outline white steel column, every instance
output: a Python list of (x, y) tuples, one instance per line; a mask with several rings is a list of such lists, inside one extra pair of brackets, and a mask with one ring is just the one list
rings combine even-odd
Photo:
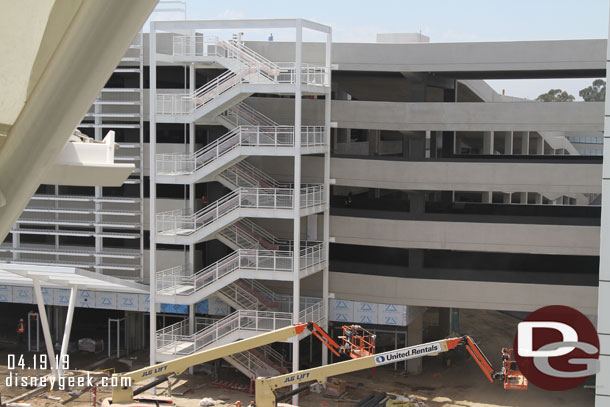
[[(194, 155), (195, 149), (195, 122), (189, 122), (189, 153)], [(189, 186), (189, 207), (194, 214), (196, 210), (195, 185), (192, 182)], [(189, 67), (189, 90), (190, 94), (194, 94), (195, 88), (195, 64), (191, 63)], [(189, 244), (189, 252), (188, 263), (191, 273), (195, 273), (195, 244)], [(192, 326), (194, 323), (194, 312), (193, 314), (193, 318), (189, 321)], [(197, 43), (193, 39), (193, 44)]]
[(149, 109), (150, 113), (149, 124), (150, 129), (149, 150), (150, 186), (149, 200), (150, 204), (149, 213), (150, 245), (149, 249), (150, 257), (149, 263), (150, 265), (149, 273), (150, 291), (149, 299), (150, 327), (149, 335), (150, 349), (149, 354), (150, 364), (156, 363), (156, 29), (155, 22), (150, 21), (149, 49), (149, 57), (150, 65), (149, 76), (150, 90)]
[[(610, 375), (610, 155), (610, 99), (606, 97), (605, 106), (604, 150), (602, 178), (602, 202), (600, 248), (600, 260), (599, 279), (598, 308), (597, 329), (601, 346), (599, 359), (600, 363), (600, 372), (596, 374), (595, 401), (595, 407), (607, 407), (610, 403), (610, 386), (608, 386)], [(610, 79), (610, 47), (609, 42), (606, 60), (606, 68), (607, 81)]]
[[(325, 101), (324, 127), (325, 135), (324, 170), (324, 195), (325, 203), (323, 217), (323, 242), (325, 266), (322, 271), (322, 277), (323, 303), (325, 318), (324, 327), (328, 332), (329, 286), (329, 227), (330, 187), (330, 143), (331, 99), (331, 73), (332, 63), (331, 59), (332, 31), (329, 31), (326, 36), (326, 47), (325, 64), (328, 77), (328, 87), (326, 88)], [(328, 348), (322, 343), (322, 365), (328, 364)]]
[[(293, 323), (298, 323), (300, 308), (300, 279), (299, 275), (300, 265), (300, 200), (301, 178), (301, 156), (302, 92), (302, 20), (296, 19), (295, 85), (295, 95), (294, 144), (295, 148), (294, 167), (293, 208), (294, 209), (293, 228), (293, 308)], [(294, 373), (299, 370), (299, 339), (297, 335), (293, 340), (292, 353), (292, 369)], [(292, 397), (293, 405), (298, 405), (298, 394)], [(298, 385), (293, 385), (293, 389), (297, 389)]]
[(72, 286), (71, 289), (70, 295), (63, 336), (60, 354), (58, 369), (58, 375), (61, 377), (63, 373), (63, 360), (67, 354), (73, 317), (74, 313), (74, 309), (75, 305), (77, 292), (78, 290), (77, 286)]
[(43, 297), (39, 281), (35, 278), (33, 279), (34, 291), (38, 306), (41, 325), (42, 325), (44, 339), (48, 358), (50, 359), (51, 369), (54, 375), (57, 376), (58, 374), (54, 350), (48, 321)]

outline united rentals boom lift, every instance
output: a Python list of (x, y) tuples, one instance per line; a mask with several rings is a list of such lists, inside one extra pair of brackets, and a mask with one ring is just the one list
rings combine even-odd
[[(112, 398), (108, 398), (103, 401), (102, 407), (108, 407), (112, 404), (127, 404), (131, 407), (150, 406), (158, 406), (162, 404), (171, 404), (171, 400), (167, 399), (162, 403), (158, 400), (142, 396), (134, 399), (134, 397), (167, 380), (169, 376), (178, 375), (193, 366), (269, 344), (274, 342), (283, 341), (300, 334), (308, 329), (338, 356), (346, 354), (352, 357), (363, 352), (374, 353), (374, 337), (367, 331), (356, 325), (345, 326), (342, 345), (337, 344), (323, 329), (314, 322), (300, 323), (242, 340), (213, 348), (130, 372), (113, 375), (113, 383), (120, 384), (113, 387)], [(128, 386), (120, 386), (121, 383), (135, 384), (150, 379), (156, 379), (135, 390)]]
[(425, 356), (434, 356), (461, 346), (465, 347), (490, 382), (502, 379), (505, 389), (513, 389), (526, 390), (528, 381), (516, 367), (516, 363), (511, 359), (512, 351), (506, 348), (502, 349), (503, 366), (501, 371), (495, 372), (490, 363), (478, 346), (469, 336), (462, 336), (403, 348), (378, 354), (373, 354), (341, 362), (268, 378), (256, 378), (255, 393), (256, 407), (275, 407), (279, 401), (286, 400), (295, 395), (310, 388), (311, 384), (307, 384), (282, 394), (277, 394), (278, 390), (286, 387), (310, 382), (317, 383), (324, 383), (328, 377), (339, 375)]
[[(147, 407), (174, 404), (170, 399), (157, 399), (149, 397), (134, 397), (160, 384), (173, 375), (178, 375), (190, 367), (275, 342), (284, 341), (302, 333), (307, 329), (320, 340), (337, 356), (346, 355), (353, 359), (337, 363), (270, 378), (256, 378), (256, 403), (258, 407), (275, 407), (277, 400), (276, 390), (289, 386), (310, 382), (323, 383), (328, 377), (425, 356), (432, 356), (464, 345), (490, 382), (499, 379), (503, 380), (505, 389), (527, 389), (527, 381), (517, 369), (510, 350), (504, 348), (502, 352), (504, 365), (501, 371), (495, 373), (487, 359), (473, 340), (467, 336), (442, 340), (382, 353), (375, 354), (375, 335), (357, 325), (343, 326), (342, 344), (338, 344), (315, 322), (300, 323), (242, 340), (130, 372), (113, 375), (113, 382), (120, 384), (113, 387), (112, 397), (103, 400), (102, 407), (108, 407), (112, 404), (119, 404), (131, 407)], [(309, 384), (280, 395), (281, 400), (288, 398), (309, 388)], [(136, 390), (131, 389), (131, 385), (150, 379), (155, 379)]]

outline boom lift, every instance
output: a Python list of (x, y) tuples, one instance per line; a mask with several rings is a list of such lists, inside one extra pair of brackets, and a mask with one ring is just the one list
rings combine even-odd
[(456, 348), (463, 345), (491, 383), (497, 380), (502, 380), (506, 389), (516, 389), (525, 390), (527, 386), (527, 380), (516, 368), (515, 362), (511, 358), (511, 351), (506, 348), (502, 349), (503, 361), (503, 369), (495, 373), (490, 363), (478, 346), (469, 336), (446, 339), (414, 346), (407, 347), (387, 352), (365, 356), (354, 359), (269, 378), (256, 378), (255, 394), (256, 407), (275, 407), (278, 401), (283, 401), (309, 388), (309, 384), (277, 396), (276, 392), (281, 388), (308, 382), (324, 383), (328, 377), (394, 363), (401, 361), (427, 356), (435, 356), (439, 354)]
[[(155, 378), (157, 379), (135, 390), (128, 386), (114, 386), (111, 399), (107, 398), (102, 402), (102, 407), (108, 407), (112, 404), (129, 404), (133, 406), (160, 405), (159, 400), (152, 400), (148, 397), (133, 400), (135, 396), (167, 380), (169, 376), (180, 374), (190, 367), (275, 342), (284, 341), (302, 333), (308, 329), (338, 356), (345, 354), (353, 355), (371, 350), (370, 344), (363, 351), (363, 337), (372, 340), (369, 332), (356, 325), (344, 326), (344, 334), (347, 329), (350, 333), (347, 339), (343, 337), (343, 344), (339, 345), (319, 326), (313, 322), (308, 323), (300, 323), (242, 340), (178, 358), (167, 362), (157, 364), (130, 372), (113, 375), (113, 381), (120, 384), (128, 381), (132, 384)], [(171, 404), (171, 400), (164, 400), (163, 404)], [(374, 352), (374, 337), (372, 351)]]
[[(157, 379), (135, 390), (128, 386), (113, 386), (111, 399), (105, 399), (101, 407), (108, 407), (112, 404), (130, 404), (134, 406), (151, 405), (144, 401), (134, 400), (134, 396), (160, 384), (170, 376), (180, 374), (190, 367), (275, 342), (286, 340), (304, 332), (309, 324), (299, 323), (290, 326), (265, 333), (246, 339), (199, 352), (194, 354), (181, 357), (170, 361), (157, 364), (133, 371), (113, 375), (113, 382), (122, 383), (129, 381), (133, 384), (149, 379)], [(153, 406), (159, 404), (153, 402)]]

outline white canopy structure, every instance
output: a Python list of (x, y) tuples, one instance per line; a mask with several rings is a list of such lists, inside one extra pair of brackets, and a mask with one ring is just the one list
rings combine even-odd
[[(120, 185), (134, 167), (114, 164), (114, 141), (112, 134), (106, 144), (90, 145), (82, 142), (66, 143), (156, 4), (158, 0), (21, 0), (0, 2), (0, 118), (0, 241), (4, 239), (12, 226), (41, 182), (81, 185)], [(61, 354), (66, 355), (77, 289), (88, 287), (99, 289), (145, 291), (135, 284), (73, 268), (6, 264), (0, 266), (0, 281), (10, 284), (33, 285), (40, 314), (47, 352), (52, 364), (56, 363), (40, 284), (70, 287), (71, 292)], [(110, 173), (112, 180), (98, 181)], [(54, 374), (61, 374), (57, 366), (53, 366)]]
[(0, 89), (0, 241), (4, 238), (41, 182), (54, 163), (72, 133), (105, 83), (132, 40), (155, 6), (158, 0), (138, 0), (134, 1), (112, 0), (99, 1), (87, 0), (25, 0), (0, 2)]

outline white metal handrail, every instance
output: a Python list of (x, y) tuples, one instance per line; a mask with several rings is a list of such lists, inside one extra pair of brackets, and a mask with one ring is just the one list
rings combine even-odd
[(255, 166), (243, 160), (233, 166), (220, 173), (218, 177), (237, 187), (254, 187), (277, 188), (289, 187), (289, 183), (283, 183), (279, 182)]
[(280, 71), (280, 67), (278, 65), (252, 50), (241, 43), (236, 41), (228, 41), (218, 40), (218, 46), (223, 48), (226, 52), (225, 57), (236, 60), (240, 63), (257, 69), (262, 74), (271, 79), (276, 78)]
[(265, 345), (253, 350), (255, 354), (261, 353), (263, 357), (267, 359), (276, 366), (281, 369), (287, 369), (288, 367), (287, 362), (282, 354), (274, 349), (271, 345)]
[[(175, 210), (160, 213), (156, 215), (156, 228), (158, 234), (183, 235), (190, 235), (214, 222), (218, 219), (239, 208), (278, 209), (293, 209), (293, 189), (289, 188), (239, 188), (197, 212), (192, 214), (190, 209)], [(323, 184), (301, 188), (300, 208), (306, 208), (323, 204), (325, 197)]]
[[(301, 66), (301, 82), (302, 84), (318, 86), (329, 86), (328, 71), (325, 66), (314, 65), (312, 64), (303, 63)], [(296, 83), (296, 64), (293, 62), (281, 62), (276, 64), (280, 67), (280, 73), (277, 80), (278, 83), (288, 83), (292, 84)]]
[(223, 117), (235, 126), (243, 125), (260, 126), (279, 126), (279, 123), (278, 123), (252, 107), (245, 102), (241, 102), (224, 111), (221, 115)]
[(173, 37), (173, 46), (172, 48), (174, 56), (220, 56), (217, 45), (218, 41), (218, 38), (214, 36), (204, 36), (200, 34), (195, 34), (193, 35), (181, 35)]
[[(189, 174), (194, 172), (239, 146), (252, 147), (294, 147), (294, 126), (239, 126), (196, 152), (189, 154), (176, 153), (170, 154), (156, 154), (157, 174), (162, 175), (172, 175)], [(301, 145), (306, 147), (324, 145), (324, 126), (301, 126)]]
[(264, 305), (255, 294), (247, 290), (240, 286), (239, 281), (237, 281), (220, 289), (216, 294), (224, 301), (236, 309), (249, 310), (260, 310), (262, 309), (261, 305)]
[[(189, 209), (168, 211), (156, 215), (157, 232), (161, 234), (172, 234), (189, 235), (209, 225), (218, 219), (239, 208), (280, 209), (289, 209), (293, 207), (293, 190), (288, 188), (239, 188), (197, 212), (193, 214)], [(313, 196), (305, 201), (311, 204), (318, 196), (322, 198), (324, 194), (314, 191), (308, 193)], [(324, 187), (319, 185), (318, 190)]]
[(239, 269), (277, 271), (279, 272), (292, 271), (292, 252), (286, 251), (256, 250), (243, 249), (238, 250), (197, 272), (189, 275), (186, 266), (181, 266), (159, 271), (156, 274), (158, 291), (170, 295), (189, 295), (209, 285), (227, 275)]
[(249, 351), (246, 351), (225, 357), (225, 359), (236, 367), (242, 367), (242, 373), (247, 373), (248, 377), (256, 377), (269, 375), (270, 369), (274, 368), (268, 365), (261, 359)]
[[(186, 338), (187, 339), (192, 336), (189, 332), (190, 328), (189, 318), (182, 319), (183, 320), (160, 329), (156, 332), (157, 340), (157, 347), (162, 348), (173, 344), (175, 346), (177, 341), (181, 341)], [(218, 321), (217, 319), (206, 318), (202, 317), (195, 317), (195, 327), (194, 332), (198, 332), (212, 325)]]
[[(278, 312), (251, 310), (238, 310), (215, 323), (192, 335), (175, 334), (171, 332), (163, 332), (157, 331), (157, 342), (163, 352), (179, 355), (190, 354), (199, 350), (234, 332), (241, 330), (267, 332), (292, 325), (292, 312)], [(325, 310), (322, 302), (319, 298), (316, 303), (302, 310), (299, 314), (298, 322), (314, 322), (319, 323), (325, 319)]]

